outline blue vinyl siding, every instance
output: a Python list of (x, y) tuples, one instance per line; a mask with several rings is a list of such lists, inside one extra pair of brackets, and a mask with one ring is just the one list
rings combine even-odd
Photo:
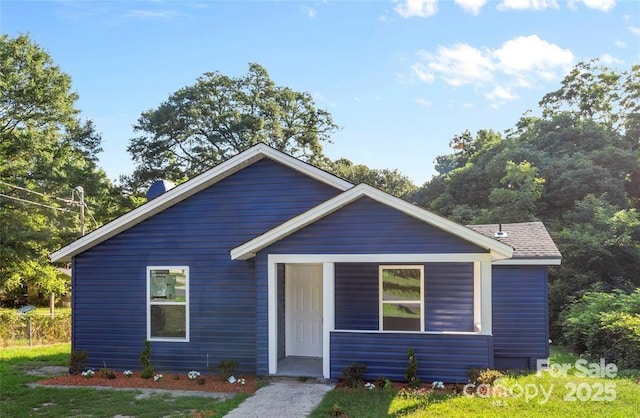
[(548, 306), (547, 283), (547, 266), (494, 266), (492, 282), (493, 318), (493, 326), (495, 365), (500, 368), (535, 368), (536, 359), (547, 358), (549, 354), (548, 337)]
[(331, 253), (355, 254), (398, 253), (414, 254), (419, 253), (486, 253), (487, 251), (451, 234), (409, 216), (397, 210), (377, 202), (367, 197), (363, 197), (331, 214), (281, 240), (262, 250), (268, 253), (324, 254)]
[(425, 326), (427, 331), (474, 331), (473, 286), (473, 263), (430, 263), (425, 265)]
[(379, 330), (379, 279), (378, 264), (360, 263), (336, 263), (335, 268), (335, 328), (343, 330)]
[(409, 347), (414, 347), (418, 363), (418, 377), (425, 382), (438, 380), (450, 383), (466, 383), (468, 370), (473, 367), (482, 368), (492, 367), (491, 346), (491, 336), (481, 335), (468, 335), (401, 333), (334, 332), (332, 331), (330, 344), (331, 356), (331, 378), (339, 378), (345, 368), (353, 363), (364, 363), (368, 367), (366, 377), (372, 379), (383, 376), (391, 380), (404, 381), (408, 359), (407, 355)]
[(255, 372), (256, 350), (256, 294), (256, 274), (254, 260), (232, 261), (229, 255), (230, 249), (270, 229), (308, 209), (336, 195), (339, 191), (268, 159), (263, 159), (208, 188), (74, 258), (73, 299), (73, 348), (89, 352), (88, 367), (102, 367), (103, 361), (111, 368), (140, 368), (139, 357), (146, 335), (146, 267), (151, 265), (162, 266), (190, 266), (190, 342), (152, 342), (152, 363), (159, 370), (206, 370), (208, 355), (209, 365), (215, 365), (221, 359), (236, 359), (242, 372)]
[[(428, 263), (423, 265), (425, 270), (425, 299), (424, 304), (426, 331), (473, 331), (473, 263)], [(335, 328), (342, 330), (379, 330), (379, 264), (361, 263), (336, 263), (335, 268)]]

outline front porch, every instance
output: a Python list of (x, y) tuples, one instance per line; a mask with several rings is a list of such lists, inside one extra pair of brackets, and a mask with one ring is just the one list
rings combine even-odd
[[(408, 348), (413, 347), (419, 357), (420, 377), (426, 379), (457, 381), (466, 381), (466, 374), (471, 367), (491, 367), (493, 362), (491, 335), (491, 255), (486, 253), (476, 254), (390, 254), (360, 255), (267, 255), (266, 259), (267, 275), (268, 345), (266, 370), (269, 375), (339, 378), (344, 368), (354, 362), (367, 364), (370, 376), (402, 380), (406, 369)], [(296, 266), (302, 269), (314, 267), (320, 276), (314, 296), (308, 301), (318, 309), (318, 316), (308, 327), (318, 345), (318, 352), (291, 351), (291, 333), (297, 332), (292, 326), (290, 317), (295, 301), (288, 294), (286, 276), (295, 270)], [(408, 267), (422, 270), (419, 301), (395, 301), (386, 304), (379, 273), (384, 266), (397, 268)], [(410, 308), (416, 320), (398, 322), (420, 326), (415, 329), (387, 329), (388, 324), (397, 322), (387, 320), (387, 305), (394, 305), (392, 311)]]

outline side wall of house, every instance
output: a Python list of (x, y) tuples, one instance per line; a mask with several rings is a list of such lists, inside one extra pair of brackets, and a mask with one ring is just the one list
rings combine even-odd
[(157, 369), (171, 371), (206, 370), (207, 364), (215, 366), (222, 359), (238, 360), (241, 371), (255, 372), (256, 346), (256, 288), (254, 260), (231, 261), (229, 250), (337, 194), (338, 190), (265, 158), (120, 234), (75, 257), (73, 287), (73, 348), (88, 351), (88, 367), (103, 367), (135, 369), (140, 367), (139, 358), (147, 332), (147, 309), (146, 266), (188, 266), (190, 270), (189, 286), (190, 342), (151, 342), (152, 362)]
[(492, 283), (494, 363), (496, 368), (505, 369), (536, 369), (536, 359), (547, 358), (549, 354), (547, 272), (547, 266), (494, 266)]

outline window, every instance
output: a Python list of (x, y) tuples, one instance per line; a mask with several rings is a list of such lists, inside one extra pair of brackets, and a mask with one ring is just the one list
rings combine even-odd
[(409, 331), (423, 331), (424, 325), (422, 303), (423, 299), (424, 267), (420, 265), (379, 266), (380, 288), (380, 330)]
[(167, 341), (188, 341), (189, 310), (188, 300), (189, 268), (185, 266), (180, 267), (173, 266), (169, 267), (147, 267), (147, 298), (148, 302), (147, 319), (147, 336), (148, 340)]

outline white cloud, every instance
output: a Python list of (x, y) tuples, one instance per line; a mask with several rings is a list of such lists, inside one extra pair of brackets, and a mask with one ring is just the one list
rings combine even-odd
[(490, 92), (485, 94), (485, 97), (491, 101), (500, 100), (512, 100), (518, 97), (507, 87), (497, 86)]
[(304, 15), (305, 13), (305, 15), (310, 18), (314, 18), (316, 16), (317, 12), (316, 10), (310, 7), (306, 6), (301, 6), (300, 9)]
[(626, 43), (624, 41), (616, 39), (614, 42), (615, 46), (619, 47), (620, 48), (624, 48), (626, 47)]
[(593, 9), (604, 11), (606, 12), (615, 6), (616, 0), (569, 0), (569, 7), (574, 7), (578, 3), (582, 3), (587, 7)]
[(611, 65), (624, 64), (624, 61), (613, 56), (609, 54), (603, 53), (599, 58), (600, 61), (606, 65)]
[(432, 102), (420, 97), (416, 97), (418, 98), (415, 98), (415, 102), (422, 106), (428, 107), (432, 105)]
[(503, 43), (499, 48), (493, 49), (459, 43), (452, 46), (438, 46), (435, 52), (421, 51), (417, 53), (418, 59), (411, 67), (411, 75), (413, 79), (428, 83), (433, 83), (439, 80), (456, 87), (471, 85), (477, 93), (494, 103), (501, 103), (518, 98), (517, 89), (534, 87), (553, 80), (557, 80), (571, 68), (576, 59), (572, 51), (541, 39), (536, 35), (516, 37)]
[(419, 62), (412, 65), (411, 68), (414, 76), (419, 80), (426, 83), (430, 83), (434, 81), (435, 77), (433, 73), (429, 70), (425, 64)]
[(494, 55), (497, 59), (500, 70), (510, 75), (521, 77), (529, 77), (531, 72), (535, 73), (539, 77), (547, 80), (556, 78), (555, 70), (559, 69), (566, 72), (573, 63), (575, 58), (572, 52), (567, 49), (563, 49), (556, 45), (547, 42), (541, 39), (536, 35), (521, 36), (504, 43), (501, 48), (495, 51)]
[(454, 0), (456, 4), (457, 4), (465, 11), (470, 13), (474, 15), (478, 15), (483, 6), (487, 3), (487, 0)]
[(440, 46), (435, 54), (429, 53), (422, 50), (419, 54), (424, 62), (416, 64), (412, 67), (416, 76), (422, 81), (430, 82), (434, 80), (437, 73), (447, 84), (454, 86), (459, 86), (474, 83), (483, 83), (491, 80), (493, 68), (493, 64), (486, 51), (479, 50), (466, 44), (459, 43), (450, 48)]
[(640, 35), (640, 27), (629, 26), (628, 29), (635, 35)]
[(549, 8), (553, 8), (555, 9), (559, 8), (558, 3), (554, 0), (503, 0), (497, 7), (500, 11), (511, 10), (544, 10)]
[(175, 17), (179, 14), (172, 10), (150, 10), (138, 9), (134, 9), (126, 12), (123, 16), (124, 18), (143, 19), (147, 20), (150, 19), (170, 19)]
[(395, 9), (398, 14), (405, 18), (414, 17), (421, 17), (426, 18), (435, 15), (437, 11), (437, 4), (438, 0), (406, 0), (397, 5)]

